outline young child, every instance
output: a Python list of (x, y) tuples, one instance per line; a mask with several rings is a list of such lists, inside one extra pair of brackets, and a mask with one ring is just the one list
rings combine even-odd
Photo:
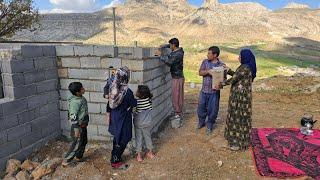
[[(203, 60), (199, 71), (199, 75), (204, 77), (203, 78), (203, 83), (202, 88), (200, 94), (198, 109), (197, 111), (198, 115), (199, 123), (198, 121), (197, 131), (207, 125), (206, 135), (210, 135), (211, 134), (218, 114), (219, 108), (220, 92), (219, 87), (213, 88), (212, 87), (212, 77), (208, 71), (214, 67), (225, 66), (225, 65), (219, 58), (220, 53), (220, 49), (216, 46), (213, 46), (208, 49), (207, 59)], [(207, 117), (207, 122), (205, 122), (205, 121)]]
[(110, 114), (109, 132), (114, 136), (113, 143), (113, 149), (111, 153), (111, 166), (115, 169), (124, 170), (128, 169), (129, 165), (123, 163), (121, 157), (128, 143), (132, 138), (132, 109), (137, 106), (137, 102), (134, 97), (132, 90), (128, 86), (130, 75), (130, 70), (126, 67), (122, 67), (116, 70), (115, 76), (110, 88), (109, 97), (109, 106), (111, 111)]
[(73, 94), (68, 98), (69, 114), (69, 119), (71, 122), (71, 132), (72, 142), (69, 150), (65, 156), (65, 158), (63, 164), (65, 166), (75, 158), (76, 161), (81, 161), (82, 158), (85, 151), (85, 149), (87, 142), (87, 127), (89, 122), (88, 109), (87, 101), (83, 95), (85, 92), (85, 90), (80, 82), (71, 82), (68, 87), (69, 91)]
[(148, 158), (153, 159), (155, 156), (152, 151), (153, 149), (153, 145), (151, 137), (151, 126), (152, 118), (151, 114), (152, 110), (152, 102), (151, 100), (153, 96), (150, 92), (150, 90), (147, 86), (143, 85), (139, 85), (136, 93), (136, 97), (138, 97), (136, 111), (134, 117), (135, 135), (137, 156), (137, 160), (138, 162), (142, 162), (143, 161), (141, 153), (142, 152), (143, 142), (143, 138), (148, 151), (146, 155)]

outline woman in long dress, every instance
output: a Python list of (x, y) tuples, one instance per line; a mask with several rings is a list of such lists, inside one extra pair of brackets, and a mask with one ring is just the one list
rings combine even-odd
[(227, 73), (232, 75), (232, 78), (228, 79), (223, 85), (231, 85), (230, 95), (229, 99), (228, 112), (225, 131), (224, 135), (229, 145), (230, 149), (235, 151), (240, 150), (246, 150), (250, 145), (250, 136), (252, 125), (251, 123), (252, 121), (251, 117), (252, 113), (252, 83), (256, 75), (256, 63), (254, 55), (250, 49), (244, 49), (240, 51), (239, 60), (241, 64), (236, 71), (229, 70)]

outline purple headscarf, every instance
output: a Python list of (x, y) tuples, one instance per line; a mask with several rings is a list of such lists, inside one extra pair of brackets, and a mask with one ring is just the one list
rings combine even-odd
[(240, 53), (241, 60), (241, 64), (245, 64), (246, 65), (250, 68), (252, 75), (252, 82), (255, 79), (257, 70), (256, 65), (256, 60), (254, 55), (250, 49), (242, 49)]

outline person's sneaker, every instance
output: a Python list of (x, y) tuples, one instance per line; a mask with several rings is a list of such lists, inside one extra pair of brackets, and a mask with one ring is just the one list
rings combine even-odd
[(112, 163), (112, 165), (111, 165), (113, 169), (120, 170), (126, 170), (130, 167), (129, 166), (128, 164), (121, 163), (123, 162), (120, 162), (116, 163)]
[(199, 133), (200, 129), (201, 129), (206, 126), (204, 125), (200, 125), (198, 124), (196, 128), (196, 133)]
[(240, 147), (236, 146), (232, 146), (229, 148), (233, 151), (239, 151), (240, 149)]
[(207, 128), (206, 133), (207, 136), (211, 135), (213, 131), (212, 129)]

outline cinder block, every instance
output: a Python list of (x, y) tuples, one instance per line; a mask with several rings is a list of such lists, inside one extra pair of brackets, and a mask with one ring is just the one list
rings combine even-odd
[(42, 58), (38, 58), (34, 59), (34, 63), (35, 69), (39, 70), (48, 69), (53, 68), (51, 67), (56, 67), (56, 58), (54, 57), (40, 57)]
[(106, 119), (106, 115), (102, 114), (89, 114), (90, 122), (90, 124), (97, 125), (105, 125), (103, 126), (107, 125)]
[(97, 126), (98, 128), (98, 135), (101, 136), (111, 136), (111, 135), (108, 131), (108, 127), (106, 126), (99, 125)]
[(74, 46), (75, 57), (76, 56), (90, 56), (94, 55), (93, 50), (93, 45), (86, 45), (82, 46)]
[(107, 113), (106, 112), (107, 103), (102, 103), (100, 104), (101, 108), (101, 113), (103, 114)]
[(18, 99), (20, 100), (15, 100), (7, 102), (2, 104), (3, 114), (4, 115), (12, 115), (12, 114), (24, 111), (26, 108), (27, 110), (28, 104), (27, 99)]
[(134, 47), (134, 59), (141, 59), (146, 58), (151, 56), (150, 53), (150, 51), (151, 53), (150, 48), (144, 48), (138, 47)]
[(6, 164), (8, 159), (10, 158), (8, 157), (3, 157), (5, 158), (0, 158), (0, 172), (5, 172), (6, 168)]
[(71, 94), (69, 90), (60, 90), (59, 93), (60, 91), (60, 96), (61, 100), (67, 101), (65, 100), (67, 100), (70, 95), (71, 97)]
[(112, 46), (93, 46), (94, 50), (93, 48), (94, 54), (96, 56), (98, 56), (103, 57), (101, 56), (110, 57), (114, 57), (114, 47)]
[(109, 74), (108, 70), (104, 69), (88, 69), (87, 71), (88, 79), (101, 80), (106, 80), (108, 77), (108, 72)]
[(149, 60), (144, 60), (144, 69), (147, 70), (156, 68), (162, 65), (163, 65), (165, 64), (158, 59), (147, 59)]
[[(41, 132), (42, 132), (42, 137), (45, 138), (51, 136), (55, 133), (61, 133), (60, 126), (60, 122), (57, 120), (59, 120), (57, 117), (55, 120), (54, 118), (52, 122), (51, 120), (51, 125), (49, 126), (44, 127)], [(56, 137), (52, 137), (53, 140)]]
[(18, 117), (19, 124), (23, 124), (29, 122), (33, 120), (39, 116), (40, 115), (36, 113), (38, 113), (38, 110), (34, 109), (26, 111), (25, 111), (21, 113), (20, 113), (17, 115)]
[(27, 123), (20, 125), (16, 127), (14, 127), (10, 129), (7, 131), (8, 135), (8, 141), (12, 141), (19, 138), (27, 135), (31, 133), (31, 125), (30, 123)]
[(68, 68), (59, 68), (58, 71), (58, 77), (61, 78), (67, 78), (68, 76)]
[(118, 47), (118, 57), (122, 58), (133, 59), (134, 57), (134, 48), (132, 47)]
[(34, 68), (33, 60), (28, 60), (20, 61), (14, 60), (12, 61), (2, 61), (2, 72), (5, 73), (19, 73), (32, 71), (36, 68)]
[(41, 57), (43, 56), (42, 46), (37, 46), (31, 45), (33, 46), (27, 45), (23, 45), (21, 48), (22, 57), (25, 58)]
[(20, 148), (21, 150), (20, 140), (18, 139), (13, 141), (0, 145), (1, 152), (0, 150), (0, 158), (3, 158), (11, 154), (16, 153)]
[(120, 68), (122, 66), (122, 62), (121, 58), (101, 58), (101, 67), (104, 68), (109, 68), (111, 66), (116, 69)]
[(94, 102), (107, 103), (107, 101), (104, 97), (103, 99), (103, 93), (99, 92), (90, 92), (90, 102)]
[(34, 72), (24, 73), (25, 83), (26, 84), (30, 84), (42, 81), (46, 80), (45, 79), (45, 75), (44, 71), (32, 71)]
[(142, 71), (135, 71), (131, 72), (130, 84), (131, 83), (139, 84), (144, 82), (143, 76), (144, 78), (144, 72)]
[(47, 96), (46, 98), (45, 94), (40, 94), (42, 95), (37, 95), (29, 97), (28, 98), (28, 107), (29, 109), (33, 109), (37, 107), (42, 106), (46, 104), (47, 104)]
[(13, 98), (18, 99), (26, 97), (33, 95), (34, 95), (38, 92), (37, 91), (36, 85), (32, 84), (28, 85), (27, 85), (19, 87), (8, 87), (7, 91), (8, 90), (9, 90), (13, 92)]
[(51, 91), (56, 91), (58, 88), (58, 80), (46, 80), (48, 81), (44, 81), (36, 84), (38, 94), (39, 93), (41, 93)]
[(88, 135), (98, 135), (98, 130), (97, 125), (94, 125), (89, 123), (88, 128), (87, 126), (87, 131)]
[(56, 47), (55, 45), (56, 52), (56, 56), (73, 56), (75, 55), (74, 50), (74, 46), (72, 45), (57, 45)]
[(54, 102), (52, 103), (50, 103), (45, 105), (41, 107), (40, 108), (40, 116), (44, 116), (51, 113), (52, 112), (58, 111), (58, 103)]
[(59, 107), (60, 111), (61, 110), (67, 111), (68, 109), (68, 102), (66, 101), (60, 100), (59, 103), (60, 106)]
[(21, 138), (21, 144), (22, 148), (24, 148), (42, 139), (41, 131), (39, 130), (37, 131), (33, 131), (29, 134), (28, 135)]
[(143, 60), (134, 60), (122, 59), (122, 66), (126, 66), (132, 71), (143, 71), (144, 69), (144, 64)]
[(60, 121), (61, 123), (61, 129), (64, 130), (70, 131), (71, 127), (71, 125), (70, 121), (66, 120), (62, 120)]
[(55, 46), (42, 46), (43, 56), (48, 57), (55, 57), (56, 55), (56, 51)]
[(101, 68), (101, 62), (100, 57), (81, 57), (80, 59), (80, 63), (82, 68)]
[(19, 87), (24, 85), (25, 84), (24, 79), (23, 73), (7, 74), (9, 73), (2, 73), (2, 78), (4, 86)]
[(69, 78), (80, 79), (88, 79), (88, 70), (86, 69), (70, 69), (68, 70)]
[(60, 116), (61, 122), (66, 121), (68, 121), (68, 111), (60, 111)]
[(48, 103), (53, 102), (57, 102), (57, 104), (59, 99), (59, 95), (58, 91), (52, 91), (48, 92), (45, 94), (44, 95), (45, 98), (43, 99), (44, 101), (47, 100), (46, 102)]
[(61, 63), (62, 67), (67, 67), (76, 68), (80, 68), (80, 58), (78, 57), (68, 57), (66, 58), (61, 58)]
[(100, 114), (101, 113), (101, 109), (100, 104), (94, 103), (88, 103), (88, 109), (89, 113), (93, 113)]
[(6, 143), (7, 141), (7, 132), (3, 130), (4, 131), (0, 131), (0, 145)]
[(87, 91), (102, 92), (103, 88), (102, 85), (103, 87), (104, 82), (92, 81), (88, 80), (84, 80), (82, 81), (81, 81), (84, 87)]
[(54, 79), (58, 80), (58, 73), (56, 68), (52, 68), (54, 69), (49, 69), (44, 71), (45, 75), (45, 79), (47, 80), (51, 80)]

